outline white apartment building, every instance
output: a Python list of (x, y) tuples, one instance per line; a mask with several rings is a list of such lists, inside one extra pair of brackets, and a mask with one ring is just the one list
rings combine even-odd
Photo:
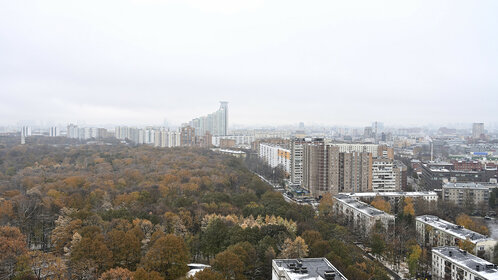
[(461, 242), (470, 241), (474, 246), (473, 254), (486, 259), (492, 259), (494, 255), (494, 248), (497, 243), (497, 241), (489, 237), (444, 220), (443, 220), (436, 216), (428, 215), (424, 215), (422, 216), (417, 216), (416, 221), (417, 240), (421, 245), (434, 247), (443, 246), (458, 246)]
[(80, 138), (79, 137), (79, 130), (78, 126), (73, 124), (69, 124), (67, 127), (67, 135), (66, 133), (67, 138), (76, 139)]
[(156, 130), (155, 133), (154, 146), (159, 147), (175, 147), (180, 146), (181, 142), (180, 141), (180, 137), (181, 133), (178, 131), (171, 131), (163, 129), (159, 130)]
[(69, 138), (75, 139), (86, 140), (93, 138), (95, 139), (100, 137), (100, 129), (96, 127), (80, 127), (76, 125), (70, 123), (67, 127), (67, 132), (66, 137)]
[(399, 191), (401, 187), (397, 183), (396, 176), (397, 174), (395, 164), (393, 160), (380, 158), (382, 159), (374, 159), (372, 163), (372, 190), (375, 192), (388, 192)]
[(251, 135), (229, 135), (225, 136), (212, 136), (212, 142), (213, 146), (218, 147), (220, 146), (220, 143), (222, 139), (226, 139), (235, 140), (235, 145), (238, 146), (249, 146), (256, 140), (255, 136)]
[(290, 159), (290, 150), (281, 147), (273, 144), (261, 143), (259, 146), (259, 157), (271, 167), (275, 168), (279, 166), (285, 171), (289, 174), (291, 172)]
[(458, 247), (438, 247), (432, 249), (432, 279), (437, 280), (455, 279), (462, 280), (498, 280), (498, 271), (497, 266), (485, 260), (459, 249)]
[(380, 222), (384, 227), (387, 230), (394, 226), (395, 220), (395, 216), (377, 209), (346, 194), (338, 194), (333, 197), (334, 201), (333, 209), (335, 215), (342, 216), (347, 224), (363, 233), (365, 236), (369, 234), (376, 222)]
[(303, 258), (301, 259), (276, 259), (272, 260), (272, 280), (313, 280), (346, 280), (348, 279), (325, 258)]
[(58, 127), (54, 126), (55, 127), (50, 127), (49, 132), (49, 137), (56, 137), (60, 136), (60, 131)]

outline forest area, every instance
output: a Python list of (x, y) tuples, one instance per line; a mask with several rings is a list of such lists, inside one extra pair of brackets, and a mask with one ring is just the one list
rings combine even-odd
[(347, 228), (335, 222), (328, 203), (321, 204), (319, 214), (310, 206), (287, 203), (280, 193), (274, 191), (249, 170), (243, 160), (197, 148), (157, 148), (146, 146), (134, 147), (122, 144), (102, 145), (62, 144), (53, 145), (45, 143), (18, 145), (0, 138), (0, 252), (0, 279), (187, 279), (188, 263), (202, 263), (212, 265), (189, 279), (267, 279), (271, 277), (271, 260), (275, 258), (326, 257), (350, 279), (389, 279), (381, 266), (363, 257), (362, 252), (354, 245)]

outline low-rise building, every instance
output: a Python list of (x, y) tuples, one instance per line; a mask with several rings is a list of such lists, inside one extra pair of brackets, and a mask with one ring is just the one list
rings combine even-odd
[(432, 215), (424, 215), (416, 217), (416, 222), (417, 240), (421, 245), (434, 247), (443, 246), (458, 246), (464, 242), (471, 242), (474, 248), (472, 253), (480, 257), (491, 260), (494, 255), (494, 248), (497, 243), (497, 241), (489, 237), (444, 220)]
[(233, 156), (239, 158), (246, 158), (247, 155), (246, 152), (239, 150), (234, 150), (217, 148), (213, 148), (212, 151), (219, 153)]
[(480, 182), (489, 180), (484, 171), (453, 170), (453, 164), (444, 162), (440, 163), (434, 162), (428, 162), (421, 165), (422, 170), (421, 177), (422, 181), (426, 188), (432, 189), (436, 189), (441, 188), (444, 182), (449, 182), (453, 181), (458, 182)]
[(430, 191), (425, 191), (421, 192), (374, 192), (352, 193), (348, 195), (353, 198), (359, 199), (365, 202), (369, 202), (373, 201), (376, 197), (380, 197), (388, 201), (393, 202), (397, 202), (407, 197), (415, 199), (422, 199), (429, 202), (438, 202), (438, 196), (436, 192)]
[(484, 203), (487, 205), (489, 201), (490, 193), (491, 189), (493, 185), (470, 182), (468, 183), (445, 183), (442, 188), (442, 197), (443, 201), (447, 201), (452, 202), (458, 205), (463, 206), (468, 204), (473, 205), (478, 205)]
[(497, 266), (485, 260), (461, 250), (457, 247), (440, 247), (432, 249), (432, 279), (439, 280), (453, 279), (466, 280), (498, 280), (498, 271)]
[(354, 198), (349, 195), (343, 194), (338, 194), (333, 197), (334, 201), (334, 207), (333, 205), (334, 214), (344, 218), (345, 223), (364, 234), (365, 236), (369, 234), (376, 222), (380, 222), (387, 231), (395, 224), (395, 216), (387, 213)]
[(293, 280), (302, 279), (331, 280), (347, 280), (347, 278), (343, 276), (341, 272), (334, 267), (326, 258), (304, 258), (302, 259), (276, 259), (272, 260), (272, 280)]

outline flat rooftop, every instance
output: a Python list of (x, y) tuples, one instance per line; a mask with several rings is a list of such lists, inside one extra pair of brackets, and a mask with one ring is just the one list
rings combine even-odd
[(494, 187), (496, 187), (496, 184), (488, 183), (465, 182), (464, 182), (460, 183), (445, 183), (443, 186), (443, 188), (454, 188), (471, 189), (469, 188), (476, 189), (488, 189)]
[(437, 196), (437, 193), (432, 191), (425, 191), (423, 192), (372, 192), (350, 193), (342, 193), (340, 194), (348, 195), (351, 197), (373, 197), (377, 196), (392, 197), (412, 197), (433, 196)]
[(353, 208), (366, 214), (370, 216), (378, 216), (383, 215), (392, 216), (394, 220), (394, 216), (391, 215), (374, 207), (369, 205), (369, 204), (359, 201), (349, 195), (345, 194), (339, 194), (334, 196), (336, 199)]
[(494, 239), (486, 236), (447, 221), (439, 218), (439, 217), (431, 215), (425, 215), (421, 216), (417, 216), (416, 220), (427, 224), (439, 230), (446, 232), (455, 236), (463, 240), (469, 239), (474, 244), (481, 241), (492, 240)]
[[(325, 273), (335, 274), (335, 278), (330, 278), (336, 280), (348, 280), (325, 258), (304, 258), (302, 259), (274, 259), (273, 261), (280, 271), (284, 271), (288, 275), (290, 279), (325, 279)], [(303, 272), (303, 267), (306, 272)]]
[(476, 256), (459, 249), (458, 247), (438, 247), (431, 250), (443, 256), (450, 260), (456, 264), (469, 270), (485, 279), (492, 280), (498, 280), (498, 271), (495, 265), (487, 261)]

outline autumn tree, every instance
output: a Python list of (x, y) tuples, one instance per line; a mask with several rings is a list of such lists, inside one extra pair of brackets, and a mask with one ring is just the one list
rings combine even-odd
[(457, 224), (462, 226), (466, 228), (477, 232), (485, 235), (489, 235), (489, 230), (486, 226), (485, 224), (477, 222), (474, 220), (469, 216), (465, 214), (461, 214), (457, 216), (456, 221)]
[(310, 245), (317, 241), (319, 241), (323, 239), (321, 233), (315, 230), (305, 230), (301, 235), (301, 237), (305, 240), (306, 244), (310, 244)]
[(32, 251), (28, 254), (31, 260), (31, 267), (37, 279), (44, 279), (48, 276), (50, 276), (50, 279), (57, 280), (61, 280), (66, 279), (67, 269), (65, 262), (62, 258), (58, 257), (51, 253), (46, 253), (39, 251)]
[(112, 252), (107, 247), (105, 243), (104, 236), (100, 233), (96, 234), (91, 234), (87, 236), (83, 235), (80, 241), (74, 244), (70, 257), (71, 265), (77, 272), (82, 274), (91, 273), (99, 274), (112, 266)]
[(378, 209), (387, 213), (390, 213), (391, 211), (391, 207), (390, 203), (385, 200), (381, 197), (377, 195), (371, 203), (372, 206)]
[(9, 276), (13, 274), (14, 267), (16, 263), (18, 257), (25, 253), (27, 251), (26, 244), (26, 238), (20, 231), (17, 227), (3, 226), (0, 229), (0, 276), (1, 274), (2, 267), (4, 271), (3, 274)]
[(403, 214), (407, 216), (410, 215), (411, 217), (415, 217), (415, 210), (414, 206), (413, 199), (409, 197), (406, 197), (404, 200)]
[(105, 271), (99, 278), (99, 280), (134, 280), (133, 274), (134, 273), (125, 268), (118, 267)]
[(31, 262), (29, 256), (25, 254), (18, 257), (16, 262), (14, 271), (13, 275), (10, 279), (17, 280), (34, 280), (36, 279), (31, 268)]
[(475, 245), (475, 244), (471, 242), (469, 238), (468, 238), (464, 240), (463, 240), (458, 243), (459, 248), (468, 252), (472, 253), (474, 251)]
[(187, 263), (190, 259), (187, 247), (183, 239), (172, 234), (169, 234), (156, 240), (143, 258), (141, 262), (145, 269), (152, 270), (162, 273), (167, 279), (175, 279), (184, 275), (188, 270)]
[(307, 256), (308, 254), (308, 247), (303, 238), (302, 238), (298, 236), (293, 242), (290, 238), (287, 238), (284, 242), (280, 255), (283, 258), (289, 259), (290, 258), (302, 258)]
[(324, 195), (320, 201), (318, 208), (319, 214), (320, 216), (329, 217), (332, 215), (333, 211), (333, 199), (331, 194), (329, 193), (328, 193)]
[(216, 255), (213, 264), (213, 268), (218, 271), (222, 274), (224, 279), (229, 279), (244, 280), (245, 278), (243, 273), (244, 271), (244, 264), (237, 254), (231, 251), (226, 250)]
[(412, 277), (415, 276), (418, 268), (420, 258), (422, 253), (422, 248), (418, 245), (412, 245), (410, 248), (409, 253), (407, 257), (407, 261), (410, 274)]
[(209, 268), (206, 268), (196, 273), (195, 274), (195, 275), (188, 277), (187, 280), (220, 280), (224, 279), (222, 274)]
[(133, 274), (133, 276), (134, 280), (164, 280), (164, 276), (163, 278), (160, 273), (155, 271), (146, 271), (146, 270), (142, 268), (138, 268)]
[(112, 252), (113, 260), (115, 266), (120, 266), (128, 268), (134, 270), (136, 266), (140, 260), (141, 254), (141, 245), (140, 241), (132, 231), (125, 232), (121, 230), (113, 230), (107, 234), (106, 243), (108, 247)]

